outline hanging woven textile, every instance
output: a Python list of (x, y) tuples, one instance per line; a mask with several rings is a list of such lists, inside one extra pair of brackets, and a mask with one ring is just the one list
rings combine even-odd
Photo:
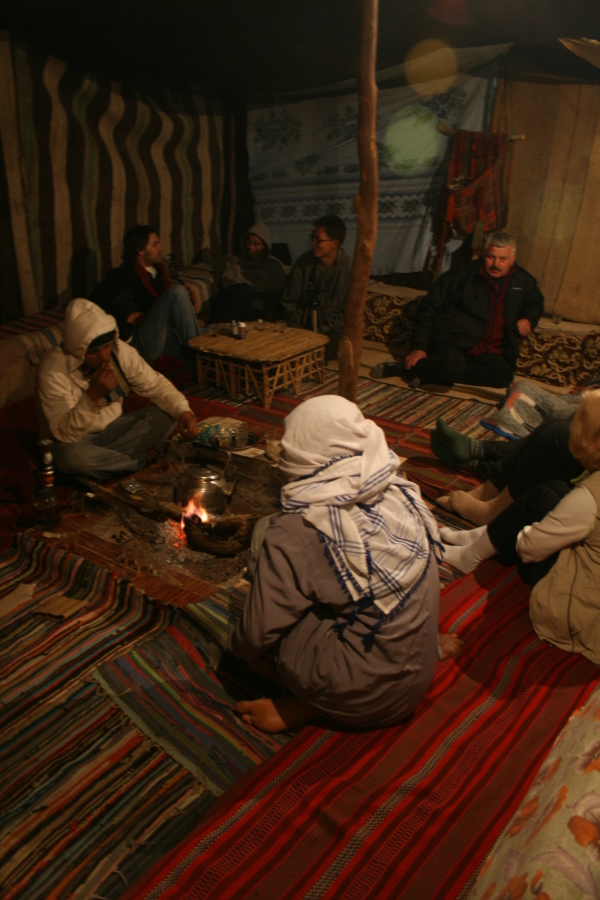
[(486, 133), (457, 130), (454, 135), (445, 188), (442, 192), (433, 227), (432, 251), (435, 247), (438, 266), (441, 260), (446, 242), (449, 238), (457, 234), (473, 236), (472, 247), (475, 255), (482, 246), (484, 233), (504, 229), (508, 212), (508, 190), (511, 168), (511, 144), (510, 135), (503, 133)]

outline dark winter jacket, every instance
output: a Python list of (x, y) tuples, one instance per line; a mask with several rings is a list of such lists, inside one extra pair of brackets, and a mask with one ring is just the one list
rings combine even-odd
[[(490, 311), (489, 288), (486, 276), (482, 274), (480, 261), (476, 260), (467, 266), (445, 273), (436, 281), (427, 295), (421, 301), (418, 308), (410, 348), (431, 352), (432, 345), (439, 341), (444, 341), (466, 351), (474, 347), (486, 334)], [(502, 346), (502, 356), (512, 367), (518, 359), (520, 337), (516, 326), (517, 320), (526, 319), (535, 327), (543, 311), (543, 297), (533, 276), (519, 266), (515, 266), (515, 272), (511, 275), (505, 298), (504, 311), (505, 325)]]
[(140, 266), (131, 261), (126, 261), (106, 275), (93, 291), (90, 299), (116, 319), (121, 339), (127, 341), (134, 331), (135, 326), (127, 321), (129, 314), (139, 312), (146, 313), (155, 301), (169, 286), (168, 276), (163, 265), (156, 266), (156, 276), (154, 280), (146, 270), (140, 275)]

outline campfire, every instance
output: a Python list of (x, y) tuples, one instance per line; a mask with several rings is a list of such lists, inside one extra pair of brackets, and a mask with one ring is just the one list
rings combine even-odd
[(181, 527), (185, 529), (186, 520), (195, 518), (205, 524), (209, 522), (210, 517), (206, 509), (201, 506), (197, 507), (193, 499), (189, 501), (182, 514), (180, 523)]
[(181, 518), (181, 526), (184, 530), (189, 548), (222, 556), (233, 556), (249, 546), (253, 528), (260, 515), (252, 513), (244, 514), (226, 513), (222, 515), (211, 515), (201, 506), (196, 506), (192, 498), (187, 504)]

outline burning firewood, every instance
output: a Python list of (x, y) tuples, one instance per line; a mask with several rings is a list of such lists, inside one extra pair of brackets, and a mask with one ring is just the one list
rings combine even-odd
[(212, 554), (226, 556), (232, 556), (240, 552), (249, 546), (254, 526), (260, 516), (254, 513), (244, 514), (236, 514), (230, 513), (219, 516), (208, 517), (205, 522), (195, 512), (192, 516), (183, 516), (183, 524), (189, 547)]

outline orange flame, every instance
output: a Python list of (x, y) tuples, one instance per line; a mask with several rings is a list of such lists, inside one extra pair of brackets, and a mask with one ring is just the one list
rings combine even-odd
[(180, 524), (183, 529), (184, 525), (184, 519), (196, 516), (204, 523), (209, 522), (209, 516), (205, 508), (201, 506), (197, 507), (192, 499), (188, 503), (184, 511), (183, 512)]

